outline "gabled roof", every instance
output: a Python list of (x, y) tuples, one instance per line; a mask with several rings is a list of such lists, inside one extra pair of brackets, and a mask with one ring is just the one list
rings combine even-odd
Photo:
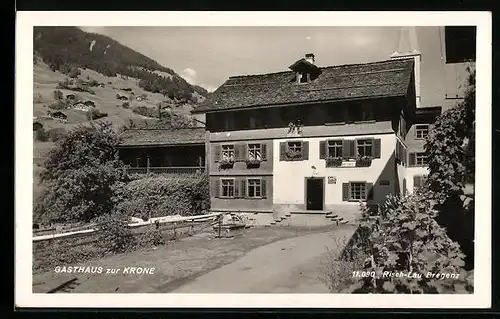
[(413, 59), (397, 59), (377, 62), (324, 67), (319, 68), (322, 72), (315, 80), (305, 84), (297, 84), (295, 80), (295, 73), (291, 71), (265, 74), (230, 77), (227, 81), (211, 94), (207, 98), (201, 105), (191, 112), (195, 113), (263, 106), (282, 105), (299, 103), (383, 97), (406, 96), (411, 80), (413, 69)]
[(185, 129), (178, 129), (174, 130), (168, 129), (126, 129), (120, 136), (122, 141), (118, 147), (137, 146), (165, 146), (186, 145), (201, 144), (205, 143), (205, 128), (187, 128)]

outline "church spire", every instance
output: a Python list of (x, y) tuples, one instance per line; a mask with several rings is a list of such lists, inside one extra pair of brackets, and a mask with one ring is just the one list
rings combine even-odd
[(416, 29), (415, 27), (406, 27), (401, 27), (399, 35), (399, 41), (397, 50), (391, 55), (391, 59), (413, 58), (415, 62), (414, 65), (415, 88), (416, 102), (416, 107), (420, 106), (421, 99), (420, 90), (420, 82), (421, 54), (418, 48), (418, 45)]

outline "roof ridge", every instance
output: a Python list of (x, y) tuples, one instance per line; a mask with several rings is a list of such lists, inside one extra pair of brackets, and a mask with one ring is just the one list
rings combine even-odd
[[(334, 65), (319, 67), (319, 69), (327, 69), (338, 68), (358, 66), (364, 66), (376, 64), (381, 64), (385, 63), (409, 60), (413, 60), (413, 58), (401, 58), (397, 59), (389, 59), (377, 61), (368, 62), (360, 63), (351, 63), (336, 65)], [(292, 71), (277, 71), (279, 72), (261, 73), (254, 74), (240, 75), (230, 76), (229, 79), (245, 78), (250, 77), (256, 77), (266, 75), (273, 75), (291, 73), (295, 73)]]

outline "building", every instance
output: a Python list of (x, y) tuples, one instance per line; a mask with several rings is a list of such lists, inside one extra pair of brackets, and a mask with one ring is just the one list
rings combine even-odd
[(398, 141), (403, 141), (415, 118), (416, 101), (415, 76), (415, 59), (411, 57), (400, 57), (378, 62), (327, 67), (316, 66), (313, 53), (293, 63), (287, 71), (267, 74), (231, 77), (213, 93), (193, 112), (204, 113), (209, 137), (207, 160), (211, 184), (211, 210), (222, 210), (273, 213), (321, 213), (331, 211), (350, 221), (360, 215), (359, 202), (364, 201), (369, 205), (383, 203), (388, 194), (401, 194), (404, 170), (399, 168), (395, 156)]
[(72, 105), (72, 108), (76, 110), (84, 112), (88, 112), (96, 106), (90, 104), (86, 104), (83, 102), (80, 101)]
[(463, 101), (465, 90), (465, 86), (469, 73), (468, 68), (475, 68), (476, 52), (476, 26), (446, 26), (439, 29), (442, 41), (441, 47), (443, 48), (442, 57), (444, 61), (445, 83), (445, 87), (444, 108), (452, 107)]
[(145, 173), (190, 174), (201, 173), (205, 172), (205, 128), (194, 128), (192, 129), (180, 129), (176, 130), (156, 129), (127, 129), (121, 135), (122, 142), (118, 147), (119, 155), (123, 162), (129, 166), (129, 171), (135, 173)]

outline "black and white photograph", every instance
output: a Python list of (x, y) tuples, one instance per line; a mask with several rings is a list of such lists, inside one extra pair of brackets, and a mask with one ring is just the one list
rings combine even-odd
[(331, 13), (187, 12), (106, 12), (19, 12), (16, 34), (16, 304), (29, 306), (274, 307), (488, 307), (490, 301), (491, 135), (491, 20), (488, 12), (396, 13), (387, 12)]

